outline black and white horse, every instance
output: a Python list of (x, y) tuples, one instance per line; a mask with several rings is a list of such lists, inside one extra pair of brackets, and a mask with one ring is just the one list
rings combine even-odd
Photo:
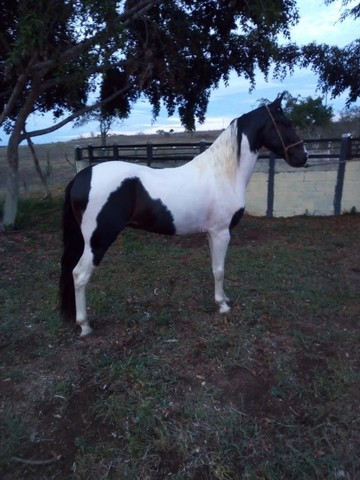
[(245, 191), (253, 171), (260, 149), (264, 147), (284, 158), (292, 167), (303, 167), (307, 161), (306, 150), (281, 109), (281, 95), (275, 101), (268, 105), (262, 106), (232, 121), (211, 146), (187, 164), (176, 168), (152, 169), (148, 167), (120, 161), (110, 161), (87, 168), (78, 173), (67, 187), (63, 213), (63, 241), (64, 247), (61, 265), (60, 292), (60, 308), (64, 319), (74, 319), (81, 328), (81, 337), (89, 334), (92, 330), (87, 319), (85, 289), (95, 268), (99, 265), (106, 251), (125, 227), (131, 227), (168, 235), (185, 235), (201, 232), (208, 234), (215, 287), (215, 300), (218, 304), (220, 313), (228, 312), (230, 308), (223, 287), (225, 257), (229, 242), (231, 229), (239, 222), (245, 207)]

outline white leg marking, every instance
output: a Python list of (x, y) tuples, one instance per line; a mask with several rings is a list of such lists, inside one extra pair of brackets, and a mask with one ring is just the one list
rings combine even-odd
[(212, 264), (212, 269), (214, 278), (215, 292), (215, 302), (219, 304), (219, 313), (225, 313), (231, 310), (228, 304), (229, 298), (225, 295), (223, 287), (224, 275), (224, 266), (226, 253), (230, 239), (230, 233), (228, 229), (220, 231), (209, 232), (209, 241)]
[(92, 260), (92, 255), (90, 247), (85, 245), (84, 252), (78, 263), (73, 271), (74, 284), (75, 290), (76, 312), (76, 322), (81, 328), (81, 332), (80, 336), (85, 336), (92, 332), (92, 329), (89, 324), (87, 319), (86, 304), (86, 296), (85, 294), (86, 286), (89, 281), (95, 267), (94, 266)]

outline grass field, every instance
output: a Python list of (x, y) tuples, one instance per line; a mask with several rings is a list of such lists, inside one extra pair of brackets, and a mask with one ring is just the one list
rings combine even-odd
[(360, 215), (346, 215), (339, 217), (298, 217), (286, 219), (245, 218), (235, 230), (227, 258), (225, 287), (234, 304), (230, 315), (219, 315), (213, 302), (213, 287), (207, 241), (203, 236), (169, 238), (128, 230), (118, 239), (96, 273), (88, 289), (89, 312), (96, 334), (87, 340), (80, 340), (75, 329), (61, 323), (57, 310), (57, 289), (61, 248), (60, 199), (44, 202), (32, 198), (21, 201), (17, 230), (0, 234), (0, 287), (1, 425), (0, 466), (2, 480), (39, 479), (224, 480), (335, 479), (357, 480), (360, 476), (360, 375), (359, 320), (360, 316)]

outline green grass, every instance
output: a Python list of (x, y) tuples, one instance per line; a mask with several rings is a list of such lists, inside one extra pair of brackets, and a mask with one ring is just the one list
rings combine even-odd
[[(73, 329), (61, 324), (57, 311), (57, 287), (61, 244), (59, 199), (50, 202), (22, 201), (17, 230), (0, 235), (2, 261), (0, 265), (1, 445), (0, 467), (5, 478), (119, 479), (254, 480), (357, 479), (360, 474), (359, 396), (360, 388), (359, 316), (360, 258), (359, 241), (360, 219), (357, 215), (329, 218), (266, 219), (246, 217), (235, 233), (228, 253), (225, 286), (234, 303), (231, 314), (220, 316), (213, 302), (213, 283), (206, 239), (174, 239), (127, 230), (112, 247), (88, 288), (89, 314), (97, 334), (87, 341), (80, 341)], [(36, 465), (19, 463), (14, 457), (30, 460), (47, 460), (55, 455), (63, 456), (57, 463)]]

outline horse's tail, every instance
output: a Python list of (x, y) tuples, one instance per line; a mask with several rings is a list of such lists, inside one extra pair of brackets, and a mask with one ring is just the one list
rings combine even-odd
[(70, 193), (73, 182), (71, 180), (65, 191), (65, 198), (63, 208), (62, 224), (63, 236), (63, 252), (61, 260), (61, 270), (59, 286), (59, 307), (61, 315), (64, 321), (75, 321), (76, 312), (74, 282), (72, 272), (80, 259), (84, 248), (84, 242), (80, 227), (75, 217), (72, 206)]

